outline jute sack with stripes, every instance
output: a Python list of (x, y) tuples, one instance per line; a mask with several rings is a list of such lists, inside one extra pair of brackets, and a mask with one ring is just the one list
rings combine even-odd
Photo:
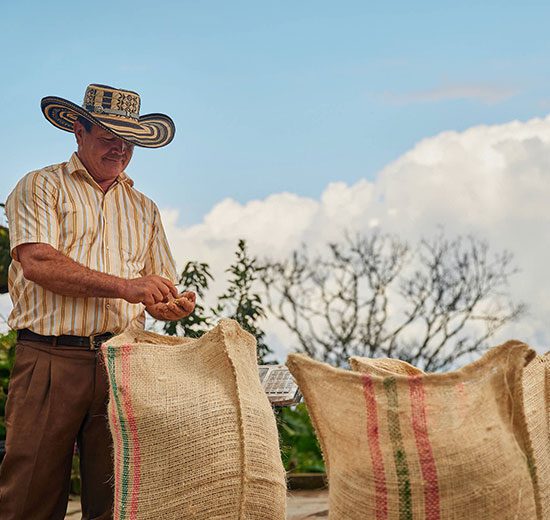
[(525, 369), (523, 377), (523, 391), (525, 410), (530, 441), (533, 448), (533, 458), (536, 480), (536, 484), (540, 497), (542, 519), (550, 519), (550, 352), (545, 355), (538, 356), (531, 361)]
[[(523, 388), (523, 400), (527, 425), (528, 437), (523, 443), (531, 443), (533, 456), (532, 461), (533, 477), (537, 498), (540, 502), (541, 518), (550, 520), (550, 352), (545, 355), (534, 357), (524, 369), (522, 378)], [(351, 357), (350, 362), (352, 370), (382, 376), (401, 374), (424, 374), (423, 371), (402, 360), (390, 358), (377, 358)]]
[(533, 520), (537, 519), (537, 503), (530, 470), (531, 450), (525, 441), (528, 437), (522, 403), (522, 375), (524, 364), (535, 354), (524, 344), (510, 342), (487, 353), (479, 360), (459, 370), (443, 374), (409, 374), (381, 375), (337, 369), (299, 354), (290, 354), (287, 364), (302, 391), (322, 448), (328, 474), (330, 519), (419, 520)]
[(354, 356), (349, 358), (351, 369), (357, 372), (368, 373), (372, 375), (385, 376), (390, 376), (399, 374), (406, 375), (421, 375), (425, 373), (422, 370), (402, 360), (393, 358), (374, 358), (356, 357)]
[(278, 436), (274, 415), (258, 377), (255, 339), (231, 320), (222, 320), (217, 327), (198, 340), (164, 336), (144, 331), (129, 331), (110, 340), (102, 349), (110, 383), (109, 420), (114, 443), (115, 489), (114, 520), (222, 520), (281, 520), (285, 518), (286, 494), (285, 475), (279, 451)]

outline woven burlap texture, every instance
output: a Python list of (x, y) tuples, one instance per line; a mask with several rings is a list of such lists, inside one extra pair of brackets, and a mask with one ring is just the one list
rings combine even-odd
[(543, 519), (550, 519), (550, 352), (545, 355), (538, 356), (529, 363), (524, 372), (523, 381), (523, 390), (525, 409), (530, 440), (533, 448), (533, 457), (537, 489), (540, 495), (541, 510)]
[(285, 518), (286, 496), (285, 474), (280, 456), (275, 418), (258, 376), (255, 339), (232, 320), (222, 320), (215, 328), (199, 339), (188, 339), (165, 336), (143, 331), (129, 331), (110, 340), (102, 349), (110, 381), (109, 419), (114, 442), (115, 484), (114, 520), (210, 520), (217, 519), (256, 520), (281, 520)]
[[(550, 353), (533, 358), (524, 369), (522, 378), (523, 386), (523, 400), (529, 438), (524, 441), (525, 444), (531, 443), (532, 450), (533, 478), (540, 504), (541, 518), (550, 520)], [(417, 375), (425, 372), (404, 361), (393, 358), (380, 358), (350, 357), (350, 367), (355, 371), (384, 376), (399, 374)]]
[(354, 356), (349, 359), (351, 369), (357, 372), (368, 373), (372, 375), (385, 376), (390, 376), (399, 374), (406, 375), (420, 375), (425, 373), (422, 370), (402, 360), (391, 358), (374, 358), (356, 357)]
[(382, 375), (348, 371), (331, 367), (300, 354), (290, 354), (287, 364), (302, 391), (322, 448), (329, 480), (329, 519), (418, 520), (533, 520), (537, 519), (537, 503), (530, 469), (532, 454), (522, 402), (522, 376), (524, 364), (535, 355), (527, 346), (518, 342), (509, 342), (488, 352), (479, 360), (456, 371), (443, 374), (408, 374)]

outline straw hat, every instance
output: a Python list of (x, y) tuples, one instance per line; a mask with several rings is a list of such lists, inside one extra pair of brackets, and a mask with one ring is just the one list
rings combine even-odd
[(139, 116), (140, 96), (135, 92), (97, 84), (92, 84), (87, 87), (82, 106), (76, 104), (62, 98), (50, 96), (41, 99), (41, 110), (48, 121), (58, 128), (70, 132), (74, 131), (73, 125), (78, 116), (82, 117), (132, 144), (143, 147), (152, 148), (158, 148), (169, 144), (173, 139), (175, 132), (175, 125), (171, 118), (163, 114), (156, 113)]

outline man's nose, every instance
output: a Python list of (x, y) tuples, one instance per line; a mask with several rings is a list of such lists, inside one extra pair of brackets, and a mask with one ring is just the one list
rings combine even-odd
[(114, 143), (113, 150), (113, 151), (117, 152), (121, 154), (130, 149), (130, 145), (124, 141), (120, 140), (118, 140)]

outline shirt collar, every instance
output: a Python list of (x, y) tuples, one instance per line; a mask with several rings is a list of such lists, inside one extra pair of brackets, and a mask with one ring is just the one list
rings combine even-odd
[[(76, 152), (74, 152), (67, 163), (67, 170), (70, 175), (72, 175), (78, 172), (81, 172), (90, 177), (91, 176), (79, 158)], [(117, 177), (117, 182), (124, 182), (128, 183), (131, 188), (134, 184), (134, 182), (124, 171)]]

